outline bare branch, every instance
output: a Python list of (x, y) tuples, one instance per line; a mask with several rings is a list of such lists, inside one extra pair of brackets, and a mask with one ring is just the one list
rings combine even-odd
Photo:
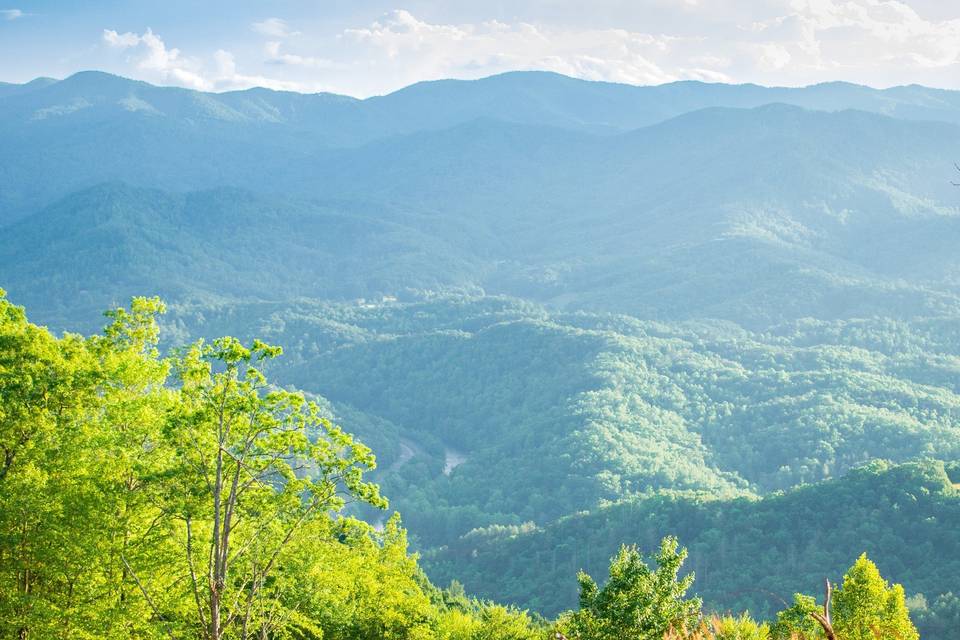
[(838, 640), (832, 626), (830, 610), (832, 593), (832, 586), (829, 580), (825, 581), (825, 589), (826, 593), (823, 613), (814, 611), (809, 614), (820, 624), (826, 635), (827, 640)]
[(206, 630), (207, 626), (200, 596), (198, 582), (192, 555), (192, 537), (191, 520), (189, 516), (186, 518), (187, 540), (186, 553), (188, 561), (189, 570), (195, 602), (202, 627)]

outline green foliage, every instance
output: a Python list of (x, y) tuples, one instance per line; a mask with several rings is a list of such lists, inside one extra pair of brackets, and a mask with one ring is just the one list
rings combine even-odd
[(163, 567), (173, 549), (159, 534), (143, 479), (156, 471), (149, 449), (159, 438), (161, 421), (170, 397), (162, 385), (168, 367), (156, 357), (156, 327), (152, 317), (164, 309), (157, 300), (135, 299), (130, 312), (114, 313), (104, 335), (86, 339), (70, 334), (58, 339), (44, 329), (28, 323), (22, 310), (10, 304), (0, 291), (0, 451), (3, 455), (0, 482), (0, 625), (3, 635), (27, 637), (121, 638), (151, 633), (149, 609), (136, 593), (122, 557), (154, 570)]
[(738, 617), (724, 616), (711, 621), (712, 632), (717, 640), (768, 640), (772, 637), (770, 627), (765, 623), (759, 623), (752, 619), (748, 614), (744, 613)]
[(925, 593), (932, 599), (950, 590), (959, 567), (960, 539), (950, 533), (960, 525), (960, 496), (941, 462), (930, 461), (898, 465), (878, 462), (851, 472), (846, 477), (769, 496), (763, 499), (723, 499), (694, 493), (667, 493), (619, 502), (506, 536), (465, 536), (442, 550), (425, 553), (425, 568), (436, 580), (444, 581), (455, 575), (473, 592), (489, 598), (496, 594), (509, 601), (553, 615), (576, 604), (577, 593), (569, 577), (582, 567), (591, 572), (602, 571), (602, 557), (616, 552), (621, 543), (632, 540), (652, 547), (662, 535), (673, 533), (683, 539), (690, 553), (687, 565), (697, 573), (696, 591), (710, 611), (749, 611), (764, 618), (772, 618), (781, 607), (783, 595), (800, 590), (817, 594), (825, 576), (838, 575), (866, 548), (884, 571), (898, 577), (910, 594)]
[(777, 613), (776, 620), (771, 629), (772, 640), (793, 640), (798, 637), (811, 639), (818, 638), (822, 635), (822, 628), (810, 614), (817, 612), (822, 612), (822, 608), (818, 606), (815, 598), (798, 593), (794, 595), (794, 601), (791, 606)]
[(280, 568), (287, 606), (298, 616), (297, 627), (309, 638), (320, 629), (325, 640), (364, 640), (410, 638), (429, 638), (438, 613), (424, 589), (414, 557), (408, 555), (405, 532), (400, 528), (399, 517), (388, 520), (382, 534), (372, 534), (364, 523), (348, 519), (337, 522), (321, 519), (311, 522), (285, 554)]
[[(960, 341), (955, 318), (912, 324), (878, 320), (841, 323), (802, 322), (773, 334), (749, 333), (728, 325), (668, 325), (600, 314), (558, 314), (511, 298), (444, 298), (416, 302), (256, 304), (177, 308), (169, 327), (179, 335), (233, 333), (250, 340), (255, 332), (287, 347), (287, 357), (273, 375), (282, 382), (323, 392), (333, 403), (367, 415), (349, 426), (383, 452), (379, 480), (398, 505), (420, 546), (441, 546), (475, 528), (533, 522), (543, 525), (565, 515), (657, 489), (702, 489), (721, 495), (760, 494), (842, 475), (872, 458), (905, 459), (931, 455), (951, 460), (960, 454), (960, 397), (955, 387)], [(448, 476), (444, 475), (444, 449), (459, 451), (467, 460)], [(416, 454), (395, 468), (403, 439)], [(527, 491), (514, 491), (515, 469), (523, 469)]]
[(585, 640), (614, 640), (625, 637), (632, 637), (641, 640), (660, 640), (671, 629), (683, 628), (697, 620), (702, 602), (698, 598), (687, 599), (686, 594), (695, 580), (692, 573), (678, 579), (680, 569), (687, 555), (686, 549), (680, 548), (676, 538), (663, 538), (655, 559), (656, 567), (652, 570), (648, 567), (636, 547), (623, 546), (611, 561), (608, 581), (601, 589), (587, 573), (579, 573), (580, 597), (579, 609), (560, 624), (563, 633)]
[(269, 636), (282, 630), (286, 614), (277, 611), (283, 602), (273, 576), (282, 555), (310, 521), (341, 510), (348, 498), (376, 507), (386, 508), (377, 486), (363, 480), (363, 472), (376, 466), (371, 451), (321, 416), (319, 406), (304, 399), (303, 394), (270, 388), (261, 369), (266, 362), (281, 355), (281, 349), (256, 340), (248, 347), (232, 337), (216, 339), (212, 344), (195, 343), (172, 361), (178, 384), (178, 402), (167, 421), (163, 445), (177, 452), (166, 483), (176, 488), (165, 495), (164, 514), (184, 524), (180, 536), (186, 552), (184, 571), (189, 573), (199, 627), (210, 629), (204, 634), (212, 640), (223, 638), (229, 625), (240, 625), (243, 638), (255, 630)]
[(874, 640), (878, 637), (896, 640), (918, 640), (919, 636), (909, 617), (905, 601), (904, 588), (898, 584), (891, 586), (883, 579), (875, 564), (863, 554), (847, 572), (839, 589), (835, 594), (833, 608), (835, 629), (839, 637), (851, 640)]
[(458, 608), (449, 609), (442, 613), (437, 622), (436, 634), (437, 640), (539, 640), (544, 637), (544, 632), (536, 626), (525, 612), (501, 606), (484, 603), (474, 607), (474, 611), (468, 612)]
[(110, 323), (101, 335), (56, 337), (34, 324), (0, 292), (0, 635), (5, 637), (83, 639), (196, 637), (212, 639), (266, 637), (302, 640), (431, 640), (439, 638), (534, 640), (539, 628), (524, 612), (480, 603), (452, 593), (449, 601), (423, 577), (396, 515), (378, 532), (363, 522), (337, 514), (350, 501), (385, 508), (377, 486), (363, 477), (375, 464), (371, 451), (322, 416), (320, 407), (297, 393), (270, 386), (262, 368), (281, 351), (257, 339), (247, 345), (231, 337), (193, 344), (168, 361), (158, 357), (156, 316), (165, 310), (158, 299), (135, 298), (130, 308), (108, 312)]
[[(441, 583), (461, 579), (471, 592), (553, 615), (576, 604), (577, 592), (569, 577), (582, 568), (597, 574), (622, 542), (652, 547), (665, 535), (677, 534), (689, 548), (698, 590), (710, 608), (774, 616), (780, 599), (799, 589), (818, 589), (824, 574), (839, 573), (864, 547), (913, 594), (923, 592), (932, 600), (950, 589), (960, 549), (946, 531), (958, 521), (948, 466), (860, 467), (876, 456), (899, 462), (918, 457), (958, 457), (960, 327), (954, 317), (905, 322), (881, 319), (844, 322), (802, 321), (757, 334), (724, 324), (664, 324), (605, 314), (557, 313), (518, 299), (450, 296), (418, 301), (353, 304), (310, 302), (178, 307), (167, 326), (180, 337), (203, 332), (244, 334), (244, 326), (287, 347), (285, 362), (273, 371), (277, 381), (323, 391), (348, 427), (378, 445), (382, 465), (374, 474), (403, 514), (429, 574)], [(445, 475), (445, 449), (458, 451), (467, 460)], [(842, 476), (847, 481), (794, 491), (790, 487)], [(524, 490), (517, 491), (517, 469), (522, 470)], [(935, 548), (948, 560), (935, 563)], [(830, 545), (822, 533), (834, 531)]]
[[(494, 299), (358, 307), (346, 305), (279, 310), (263, 334), (292, 344), (285, 367), (274, 349), (251, 338), (196, 343), (168, 362), (157, 355), (155, 314), (163, 310), (156, 300), (137, 299), (130, 310), (115, 310), (103, 336), (58, 338), (27, 322), (20, 309), (4, 301), (3, 434), (6, 460), (3, 522), (9, 546), (28, 534), (35, 544), (3, 557), (3, 572), (14, 586), (29, 570), (37, 584), (4, 592), (5, 619), (19, 620), (29, 611), (34, 629), (69, 615), (106, 638), (161, 621), (175, 629), (209, 612), (205, 598), (197, 607), (183, 549), (189, 536), (195, 565), (204, 565), (216, 510), (203, 470), (217, 456), (219, 416), (253, 427), (258, 434), (242, 466), (249, 493), (237, 506), (245, 522), (268, 522), (263, 544), (251, 542), (243, 528), (230, 535), (239, 550), (223, 593), (241, 594), (264, 569), (310, 494), (323, 493), (336, 508), (341, 498), (326, 493), (334, 476), (360, 501), (380, 502), (372, 486), (353, 474), (371, 466), (370, 453), (322, 418), (335, 412), (394, 449), (371, 477), (384, 482), (413, 520), (419, 540), (447, 541), (446, 549), (426, 551), (425, 567), (442, 582), (461, 578), (473, 592), (554, 614), (576, 603), (571, 576), (582, 566), (592, 571), (624, 541), (653, 545), (665, 534), (678, 533), (688, 544), (700, 594), (712, 608), (773, 614), (769, 595), (816, 588), (824, 572), (836, 570), (869, 539), (871, 554), (910, 589), (930, 597), (916, 620), (933, 635), (951, 616), (946, 594), (955, 571), (956, 539), (944, 533), (958, 520), (954, 467), (933, 462), (899, 467), (878, 463), (853, 472), (841, 481), (772, 495), (761, 501), (651, 490), (649, 467), (628, 450), (609, 447), (635, 430), (612, 430), (641, 405), (622, 411), (617, 393), (576, 392), (581, 384), (650, 380), (651, 371), (692, 395), (694, 377), (666, 364), (690, 358), (689, 371), (705, 364), (690, 346), (694, 335), (620, 318), (573, 314), (545, 321), (537, 308)], [(862, 350), (896, 342), (898, 364), (885, 363), (888, 373), (922, 371), (924, 385), (947, 383), (913, 364), (916, 350), (931, 348), (934, 330), (944, 354), (955, 349), (943, 325), (890, 331), (865, 326), (803, 326), (771, 353), (787, 362), (808, 357), (804, 343), (820, 340), (845, 347), (829, 356), (837, 361), (879, 361)], [(318, 380), (367, 410), (321, 400), (313, 402), (266, 384), (263, 369), (276, 362), (275, 378), (287, 382)], [(418, 357), (438, 362), (440, 371), (409, 387), (390, 380), (412, 353), (429, 345)], [(263, 603), (251, 607), (251, 621), (287, 594), (306, 592), (276, 574), (256, 590)], [(536, 414), (549, 415), (554, 429), (570, 429), (569, 449), (558, 449), (537, 437)], [(546, 526), (529, 522), (596, 501), (599, 486), (616, 502)], [(899, 408), (918, 417), (952, 416), (947, 394)], [(743, 337), (708, 334), (713, 341), (695, 343), (728, 358), (742, 348)], [(415, 599), (396, 603), (399, 629), (423, 624)], [(51, 575), (104, 607), (78, 606), (64, 600)], [(857, 402), (894, 408), (888, 390), (872, 389)], [(502, 366), (525, 363), (533, 377), (501, 381)], [(468, 459), (445, 476), (442, 457), (452, 445)], [(670, 407), (663, 382), (634, 392)], [(744, 433), (754, 420), (733, 424), (717, 413), (712, 428)], [(651, 449), (651, 453), (679, 464), (692, 450)], [(339, 380), (309, 363), (319, 354), (342, 373)], [(755, 367), (769, 351), (750, 341), (753, 354), (740, 360)], [(273, 618), (293, 624), (303, 608), (289, 606)], [(517, 467), (526, 469), (527, 492), (513, 491)], [(576, 412), (556, 412), (564, 397), (580, 397)], [(909, 431), (911, 437), (946, 438), (950, 430)], [(367, 401), (366, 384), (388, 390), (376, 404)], [(571, 375), (586, 356), (605, 367)], [(230, 432), (229, 450), (244, 447), (243, 428)], [(417, 405), (425, 423), (441, 425), (437, 440), (417, 421)], [(392, 354), (400, 340), (388, 334), (408, 332), (410, 344)], [(672, 411), (690, 421), (696, 413), (678, 403)], [(555, 391), (533, 395), (520, 379)], [(208, 309), (209, 327), (231, 328)], [(597, 415), (585, 432), (575, 426), (585, 415)], [(133, 620), (115, 614), (119, 606), (139, 613)], [(197, 570), (198, 593), (205, 590), (206, 571)], [(292, 552), (279, 551), (276, 563), (292, 563)], [(169, 589), (164, 581), (171, 573), (185, 577)], [(502, 487), (481, 500), (481, 486)], [(828, 545), (819, 533), (828, 527), (835, 533)], [(582, 482), (591, 467), (596, 485)], [(92, 522), (79, 536), (73, 525)], [(723, 460), (721, 439), (713, 459)], [(294, 535), (284, 548), (300, 548)], [(87, 576), (86, 565), (105, 569)], [(273, 460), (269, 451), (292, 452)], [(216, 396), (231, 400), (218, 410)], [(176, 384), (166, 383), (171, 366)]]
[[(919, 640), (919, 635), (911, 620), (906, 606), (903, 587), (899, 584), (891, 586), (883, 579), (875, 564), (862, 554), (844, 576), (841, 587), (833, 594), (830, 610), (832, 626), (838, 638), (853, 640)], [(813, 597), (796, 594), (793, 605), (777, 614), (777, 620), (772, 629), (772, 640), (792, 640), (799, 638), (815, 639), (824, 637), (823, 629), (811, 614), (824, 612)]]

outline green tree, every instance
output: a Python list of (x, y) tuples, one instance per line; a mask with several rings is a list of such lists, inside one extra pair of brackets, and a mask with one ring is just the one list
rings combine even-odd
[(81, 336), (67, 336), (59, 340), (45, 329), (28, 323), (23, 309), (8, 302), (0, 289), (0, 472), (0, 573), (0, 623), (5, 637), (55, 636), (70, 618), (71, 604), (63, 593), (80, 579), (71, 560), (88, 558), (90, 540), (73, 529), (77, 516), (83, 517), (92, 505), (80, 456), (91, 433), (86, 418), (96, 403), (96, 366)]
[(301, 534), (291, 545), (274, 577), (274, 589), (291, 615), (288, 631), (296, 630), (298, 637), (332, 640), (404, 640), (429, 637), (436, 612), (425, 590), (428, 586), (417, 565), (415, 556), (408, 555), (406, 537), (398, 517), (388, 519), (382, 532), (376, 532), (367, 524), (352, 518), (318, 518), (305, 525)]
[(662, 539), (659, 551), (655, 558), (656, 568), (651, 570), (636, 547), (623, 545), (611, 561), (608, 582), (601, 589), (590, 576), (582, 572), (578, 577), (580, 588), (580, 609), (561, 622), (561, 627), (568, 636), (585, 640), (613, 640), (627, 637), (642, 640), (660, 640), (669, 629), (684, 627), (695, 622), (699, 615), (702, 602), (697, 598), (687, 598), (686, 594), (695, 579), (692, 573), (679, 579), (679, 573), (687, 553), (672, 536)]
[(167, 426), (168, 444), (179, 453), (169, 484), (167, 510), (183, 524), (178, 528), (185, 549), (183, 570), (188, 576), (195, 607), (194, 617), (205, 639), (222, 640), (228, 631), (241, 638), (273, 635), (290, 619), (274, 577), (280, 559), (308, 523), (342, 508), (349, 501), (361, 501), (377, 507), (387, 506), (376, 485), (364, 481), (363, 473), (376, 465), (371, 451), (320, 415), (320, 408), (297, 393), (271, 388), (261, 369), (265, 362), (280, 355), (281, 349), (256, 340), (248, 347), (228, 336), (207, 344), (198, 341), (173, 362), (180, 385), (178, 402)]
[(809, 638), (819, 638), (822, 634), (821, 628), (811, 615), (822, 610), (818, 606), (815, 598), (798, 593), (794, 595), (793, 605), (778, 613), (775, 623), (771, 626), (771, 637), (775, 640), (791, 640), (796, 637)]
[[(99, 540), (105, 597), (101, 600), (104, 610), (103, 622), (98, 629), (97, 636), (124, 638), (154, 635), (165, 630), (163, 626), (155, 626), (149, 606), (143, 599), (139, 580), (150, 582), (175, 573), (176, 548), (162, 522), (163, 511), (157, 507), (152, 479), (170, 467), (172, 451), (157, 446), (163, 438), (163, 426), (175, 394), (165, 386), (169, 371), (168, 363), (159, 358), (157, 317), (165, 312), (165, 305), (157, 298), (133, 298), (129, 309), (117, 308), (104, 314), (111, 320), (102, 333), (88, 338), (89, 348), (97, 360), (102, 379), (98, 411), (99, 426), (89, 444), (86, 460), (92, 471), (90, 486), (96, 491), (98, 510), (96, 520), (88, 523)], [(84, 609), (93, 609), (88, 602)]]
[(715, 640), (768, 640), (771, 636), (769, 626), (765, 623), (759, 623), (752, 619), (748, 614), (744, 613), (738, 617), (725, 616), (712, 620), (710, 625)]
[(894, 640), (916, 640), (920, 637), (909, 617), (903, 587), (898, 584), (891, 586), (885, 581), (874, 563), (863, 553), (844, 576), (843, 583), (833, 599), (834, 627), (839, 637), (845, 640), (875, 640), (879, 637)]
[(470, 640), (536, 640), (541, 637), (527, 613), (499, 605), (485, 604), (480, 611), (478, 628), (470, 635)]
[(158, 299), (135, 298), (129, 311), (120, 309), (107, 313), (111, 320), (103, 335), (84, 338), (70, 333), (60, 338), (28, 322), (23, 310), (8, 303), (0, 292), (0, 471), (0, 630), (13, 637), (112, 638), (151, 637), (150, 613), (140, 598), (130, 598), (136, 588), (125, 556), (145, 570), (161, 566), (164, 549), (155, 520), (159, 513), (141, 489), (145, 466), (151, 463), (164, 413), (166, 367), (156, 356), (156, 315), (164, 310)]
[(386, 507), (377, 487), (363, 477), (375, 465), (371, 451), (322, 417), (320, 407), (298, 394), (270, 387), (262, 369), (280, 350), (255, 340), (249, 347), (231, 338), (193, 345), (169, 361), (159, 357), (157, 316), (165, 310), (159, 299), (135, 298), (130, 307), (108, 311), (109, 323), (101, 335), (58, 337), (28, 321), (24, 312), (0, 294), (0, 636), (20, 639), (295, 638), (299, 640), (533, 640), (540, 631), (525, 612), (470, 600), (460, 591), (446, 594), (431, 586), (408, 549), (406, 535), (396, 514), (379, 533), (364, 522), (337, 514), (350, 501)]
[[(883, 579), (875, 564), (862, 554), (844, 576), (842, 586), (833, 593), (831, 608), (832, 626), (838, 638), (845, 640), (918, 640), (919, 634), (910, 619), (902, 586), (898, 584), (891, 586)], [(813, 597), (796, 594), (793, 606), (779, 613), (772, 629), (773, 640), (788, 640), (795, 637), (812, 638), (822, 638), (824, 633), (812, 614), (822, 611)]]

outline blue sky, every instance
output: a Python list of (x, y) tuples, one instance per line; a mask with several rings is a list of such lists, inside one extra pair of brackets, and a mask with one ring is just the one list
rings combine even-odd
[(544, 69), (588, 79), (648, 85), (682, 79), (794, 86), (841, 79), (880, 87), (913, 83), (960, 89), (960, 0), (592, 0), (588, 3), (563, 0), (465, 1), (294, 0), (258, 1), (75, 1), (14, 0), (0, 6), (0, 81), (23, 82), (38, 76), (64, 77), (78, 70), (99, 69), (155, 83), (218, 91), (258, 86), (309, 92), (331, 91), (363, 97), (388, 92), (417, 81), (444, 78), (474, 78), (515, 69)]

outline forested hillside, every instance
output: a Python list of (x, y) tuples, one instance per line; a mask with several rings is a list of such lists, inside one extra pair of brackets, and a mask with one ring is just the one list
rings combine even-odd
[(561, 519), (546, 526), (490, 527), (471, 531), (450, 545), (427, 555), (426, 568), (438, 580), (460, 579), (469, 591), (510, 601), (552, 614), (576, 605), (577, 589), (566, 577), (584, 567), (591, 575), (601, 573), (623, 539), (633, 539), (643, 548), (652, 549), (666, 532), (676, 534), (690, 548), (689, 567), (696, 575), (696, 591), (710, 607), (723, 611), (749, 610), (767, 618), (784, 606), (781, 600), (797, 590), (816, 594), (824, 579), (824, 567), (834, 567), (835, 576), (851, 558), (866, 549), (884, 574), (897, 576), (919, 610), (938, 601), (956, 601), (959, 541), (953, 533), (960, 522), (960, 467), (927, 462), (894, 466), (876, 461), (837, 480), (776, 493), (762, 499), (723, 499), (707, 493), (669, 493), (617, 502)]
[[(915, 606), (958, 591), (949, 561), (956, 496), (941, 463), (899, 468), (873, 466), (836, 482), (793, 491), (789, 487), (839, 477), (872, 459), (905, 460), (928, 457), (957, 461), (960, 327), (953, 317), (918, 320), (800, 321), (755, 334), (724, 323), (663, 324), (614, 315), (554, 313), (521, 300), (486, 298), (445, 298), (423, 302), (258, 304), (174, 310), (168, 326), (171, 333), (250, 331), (288, 345), (289, 363), (274, 371), (278, 380), (324, 391), (334, 404), (365, 412), (344, 423), (367, 440), (380, 442), (386, 471), (376, 472), (426, 555), (426, 571), (441, 583), (458, 578), (470, 590), (552, 614), (575, 605), (576, 584), (563, 578), (583, 567), (600, 567), (622, 541), (652, 548), (659, 536), (676, 533), (689, 544), (699, 592), (710, 607), (768, 615), (798, 587), (813, 591), (826, 572), (840, 573), (850, 556), (867, 550), (885, 572), (902, 579)], [(459, 465), (444, 468), (453, 453)]]
[(15, 638), (280, 638), (366, 640), (397, 638), (468, 640), (485, 636), (529, 640), (543, 636), (526, 613), (466, 599), (462, 592), (443, 593), (428, 582), (407, 550), (406, 535), (396, 514), (379, 530), (341, 513), (347, 503), (359, 502), (383, 510), (388, 503), (364, 474), (377, 464), (371, 450), (330, 422), (320, 408), (299, 394), (271, 387), (261, 369), (282, 350), (257, 340), (245, 345), (230, 337), (192, 344), (173, 359), (159, 357), (156, 318), (165, 309), (158, 299), (136, 298), (129, 309), (114, 309), (102, 334), (57, 336), (27, 321), (22, 309), (11, 304), (0, 289), (0, 542), (0, 635)]
[[(409, 439), (424, 438), (423, 469), (413, 466), (408, 473), (439, 473), (439, 444), (465, 453), (468, 459), (452, 474), (408, 487), (415, 494), (435, 484), (441, 495), (429, 497), (431, 517), (439, 517), (443, 504), (480, 507), (482, 498), (471, 494), (482, 478), (489, 514), (511, 513), (519, 520), (541, 521), (609, 499), (657, 488), (685, 488), (757, 494), (832, 477), (873, 458), (905, 459), (934, 454), (948, 460), (960, 457), (957, 447), (959, 326), (952, 317), (904, 324), (890, 321), (803, 322), (756, 334), (721, 323), (662, 324), (613, 315), (552, 313), (531, 303), (486, 297), (372, 304), (301, 303), (293, 305), (261, 304), (175, 310), (172, 330), (184, 335), (250, 331), (288, 345), (289, 361), (277, 377), (390, 421)], [(526, 491), (514, 492), (516, 469), (523, 469)]]

